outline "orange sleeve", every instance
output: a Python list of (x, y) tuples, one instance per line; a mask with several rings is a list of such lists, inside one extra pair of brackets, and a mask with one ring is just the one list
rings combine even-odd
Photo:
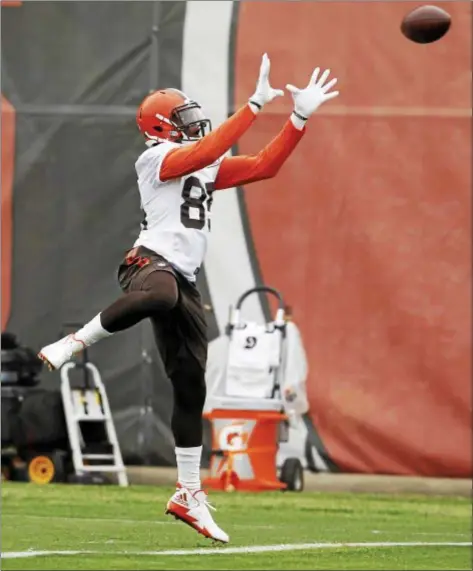
[(172, 150), (165, 156), (161, 168), (159, 178), (164, 182), (171, 179), (181, 177), (201, 169), (214, 163), (232, 147), (254, 122), (256, 115), (247, 104), (239, 110), (216, 129), (198, 141)]
[(276, 137), (256, 155), (252, 156), (243, 156), (228, 157), (224, 158), (220, 166), (215, 183), (215, 190), (230, 188), (269, 178), (274, 177), (295, 148), (305, 132), (305, 128), (302, 130), (297, 130), (289, 119), (284, 127)]

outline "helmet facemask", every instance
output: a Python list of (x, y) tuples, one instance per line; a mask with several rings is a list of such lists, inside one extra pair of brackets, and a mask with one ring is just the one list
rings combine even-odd
[(182, 134), (184, 140), (193, 141), (199, 140), (212, 130), (211, 121), (205, 117), (199, 104), (194, 101), (189, 101), (175, 108), (170, 118), (170, 120)]

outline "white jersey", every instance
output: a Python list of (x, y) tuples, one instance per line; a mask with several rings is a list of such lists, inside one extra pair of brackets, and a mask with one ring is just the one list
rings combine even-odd
[(166, 154), (172, 149), (181, 145), (170, 142), (164, 142), (149, 148), (139, 157), (135, 165), (144, 218), (139, 236), (133, 246), (144, 246), (162, 256), (190, 281), (194, 281), (205, 256), (207, 245), (207, 238), (210, 231), (212, 194), (219, 167), (220, 161), (190, 175), (164, 182), (159, 179), (161, 164)]

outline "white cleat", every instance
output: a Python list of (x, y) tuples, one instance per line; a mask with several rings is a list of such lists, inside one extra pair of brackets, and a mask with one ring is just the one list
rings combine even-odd
[(54, 343), (46, 346), (38, 353), (38, 357), (46, 364), (51, 371), (59, 368), (76, 354), (84, 350), (86, 346), (83, 341), (76, 339), (74, 334), (71, 334)]
[(202, 490), (191, 492), (184, 487), (179, 487), (168, 502), (165, 513), (170, 514), (193, 528), (199, 533), (206, 537), (219, 542), (225, 543), (229, 543), (229, 536), (217, 526), (210, 513), (209, 508), (215, 511), (215, 508), (208, 503), (207, 498), (207, 494)]

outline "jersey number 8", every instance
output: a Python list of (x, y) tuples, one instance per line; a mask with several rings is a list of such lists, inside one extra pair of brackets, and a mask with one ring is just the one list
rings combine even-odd
[[(211, 207), (213, 201), (212, 194), (214, 190), (214, 183), (204, 183), (196, 177), (191, 176), (184, 181), (182, 192), (183, 203), (181, 205), (180, 215), (181, 223), (187, 228), (202, 230), (205, 225), (207, 220), (208, 229), (210, 232), (210, 218), (207, 218), (207, 212), (210, 213)], [(199, 191), (199, 197), (191, 196), (191, 192), (193, 188)]]

